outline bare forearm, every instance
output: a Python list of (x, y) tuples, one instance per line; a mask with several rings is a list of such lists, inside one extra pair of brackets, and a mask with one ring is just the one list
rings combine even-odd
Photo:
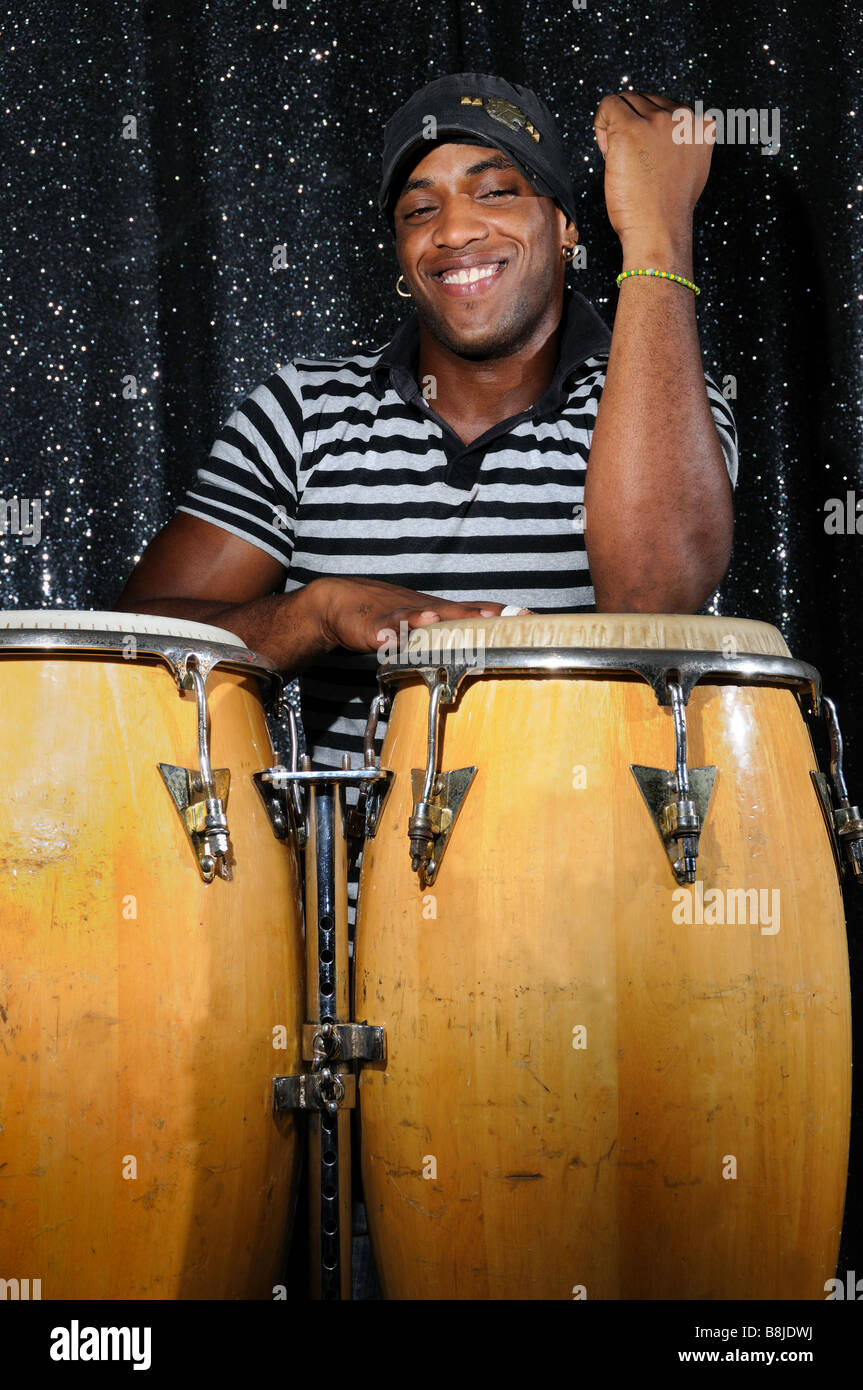
[[(730, 483), (705, 387), (692, 291), (653, 277), (628, 279), (621, 286), (606, 378), (593, 437), (585, 488), (586, 544), (598, 611), (695, 612), (722, 579), (730, 556), (733, 522)], [(652, 252), (647, 248), (624, 249), (624, 267), (658, 266), (691, 278), (691, 255), (685, 243)]]
[(117, 606), (120, 611), (137, 612), (184, 619), (224, 628), (238, 637), (250, 648), (267, 658), (282, 671), (291, 675), (332, 647), (333, 642), (326, 640), (308, 596), (308, 587), (291, 594), (270, 595), (240, 604), (227, 604), (223, 601), (183, 598), (119, 599)]
[[(442, 620), (498, 615), (503, 610), (500, 603), (481, 601), (453, 602), (378, 580), (356, 577), (320, 577), (292, 594), (270, 594), (238, 603), (227, 603), (223, 600), (158, 595), (159, 569), (152, 565), (142, 576), (135, 571), (117, 603), (119, 610), (161, 615), (217, 625), (240, 637), (249, 647), (270, 659), (283, 673), (294, 674), (328, 651), (341, 647), (353, 652), (375, 653), (383, 641), (402, 640), (403, 632)], [(235, 574), (234, 583), (242, 582)]]

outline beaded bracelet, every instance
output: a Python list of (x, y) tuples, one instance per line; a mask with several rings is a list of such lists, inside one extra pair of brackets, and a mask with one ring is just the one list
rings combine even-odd
[(652, 276), (673, 281), (691, 290), (697, 297), (702, 292), (694, 283), (683, 277), (670, 272), (657, 270), (652, 268), (648, 269), (641, 269), (625, 270), (615, 279), (618, 290), (625, 279), (638, 276)]

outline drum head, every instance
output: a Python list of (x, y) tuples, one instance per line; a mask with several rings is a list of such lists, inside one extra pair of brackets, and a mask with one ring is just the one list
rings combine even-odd
[(237, 635), (218, 627), (171, 617), (121, 612), (53, 609), (49, 610), (16, 610), (0, 611), (0, 631), (13, 632), (27, 630), (102, 633), (107, 632), (169, 637), (192, 641), (213, 642), (247, 649), (246, 645)]
[(550, 614), (446, 621), (413, 631), (406, 650), (419, 652), (427, 646), (446, 648), (481, 644), (486, 648), (516, 648), (685, 650), (786, 657), (792, 655), (779, 630), (769, 624), (745, 618), (663, 614)]

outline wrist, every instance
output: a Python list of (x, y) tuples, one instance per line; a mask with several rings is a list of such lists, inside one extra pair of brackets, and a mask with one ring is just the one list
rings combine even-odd
[(692, 278), (693, 260), (691, 235), (681, 236), (640, 234), (621, 239), (622, 262), (620, 270), (630, 270), (638, 268), (651, 268), (673, 272), (688, 279)]
[(331, 651), (339, 644), (330, 624), (330, 611), (334, 581), (329, 577), (321, 577), (304, 586), (296, 595), (296, 600), (301, 606), (303, 616), (313, 630), (316, 643), (324, 651)]

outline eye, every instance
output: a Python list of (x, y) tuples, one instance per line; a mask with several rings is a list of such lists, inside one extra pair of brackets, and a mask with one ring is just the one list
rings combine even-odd
[(433, 206), (428, 205), (424, 205), (412, 209), (408, 212), (404, 214), (404, 220), (408, 220), (423, 214), (434, 210)]
[(489, 191), (479, 196), (489, 198), (494, 198), (517, 195), (517, 190), (514, 188), (497, 188)]

